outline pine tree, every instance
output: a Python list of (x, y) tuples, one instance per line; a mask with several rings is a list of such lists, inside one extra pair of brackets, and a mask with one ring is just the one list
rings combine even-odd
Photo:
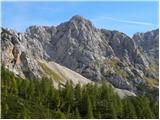
[(71, 105), (69, 103), (67, 111), (67, 117), (68, 119), (72, 118), (71, 109)]
[(2, 118), (6, 118), (8, 114), (9, 107), (7, 103), (3, 103), (5, 104), (2, 103), (2, 112), (1, 115), (2, 113)]
[(43, 77), (41, 83), (41, 87), (42, 93), (40, 94), (42, 94), (44, 98), (48, 95), (49, 90), (52, 84), (52, 81), (46, 77)]
[(107, 105), (109, 106), (108, 111), (108, 118), (113, 119), (117, 118), (116, 117), (116, 111), (114, 107), (113, 102), (111, 102)]
[(75, 113), (75, 114), (74, 118), (77, 119), (81, 119), (79, 111), (77, 107), (76, 106)]
[(35, 100), (35, 96), (36, 96), (35, 92), (35, 88), (34, 81), (32, 79), (29, 84), (29, 88), (27, 89), (28, 95), (29, 96), (27, 96), (29, 100)]
[(123, 112), (123, 118), (128, 119), (136, 119), (137, 118), (134, 106), (133, 105), (129, 100), (124, 100), (124, 104), (123, 107), (124, 105)]
[(98, 111), (99, 112), (95, 111), (97, 112), (96, 119), (101, 119), (102, 117), (100, 112)]
[(74, 92), (73, 87), (71, 81), (66, 83), (66, 89), (65, 87), (64, 92), (63, 97), (64, 95), (64, 100), (62, 101), (66, 102), (63, 104), (65, 104), (64, 109), (67, 110), (68, 110), (69, 106), (71, 110), (74, 106)]
[(93, 112), (92, 104), (90, 99), (91, 98), (87, 97), (87, 116), (85, 116), (89, 119), (94, 119)]
[(159, 117), (159, 109), (156, 108), (159, 108), (159, 102), (154, 102), (156, 101), (152, 98), (150, 98), (150, 108), (154, 115), (157, 120)]
[(29, 86), (28, 81), (24, 80), (22, 80), (19, 90), (20, 97), (21, 96), (25, 98), (27, 98), (27, 92), (29, 88)]
[(81, 85), (79, 84), (77, 84), (75, 88), (74, 93), (76, 104), (78, 106), (80, 106), (80, 103), (82, 98)]
[(54, 119), (65, 119), (65, 117), (64, 113), (59, 110), (55, 111), (52, 113), (52, 116), (54, 116)]
[(30, 118), (29, 117), (28, 113), (27, 108), (24, 108), (27, 106), (24, 106), (22, 112), (21, 110), (22, 113), (21, 118), (26, 119)]
[(18, 88), (17, 83), (14, 76), (12, 78), (12, 88), (11, 86), (13, 94), (18, 94)]
[(145, 97), (141, 97), (141, 102), (143, 114), (141, 115), (145, 117), (142, 118), (155, 118), (155, 116), (153, 112), (152, 113), (151, 109), (149, 105), (150, 105), (149, 99)]
[(119, 96), (117, 94), (115, 95), (114, 95), (113, 99), (114, 103), (113, 104), (116, 112), (117, 118), (122, 118), (123, 107), (122, 102)]

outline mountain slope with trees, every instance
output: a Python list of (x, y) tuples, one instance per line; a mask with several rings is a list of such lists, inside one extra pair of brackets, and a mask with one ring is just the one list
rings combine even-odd
[(14, 75), (13, 73), (2, 67), (2, 79), (1, 83), (2, 91), (2, 96), (1, 94), (2, 101), (1, 105), (2, 109), (1, 118), (16, 118), (26, 119), (29, 118), (37, 118), (41, 119), (50, 118), (54, 119), (59, 118), (72, 118), (76, 119), (81, 118), (103, 118), (107, 119), (112, 118), (112, 119), (117, 118), (140, 118), (144, 119), (149, 118), (158, 118), (158, 102), (155, 102), (152, 97), (142, 96), (132, 96), (122, 99), (113, 91), (112, 87), (105, 84), (99, 86), (96, 84), (89, 84), (81, 86), (82, 85), (78, 84), (73, 88), (72, 82), (67, 82), (64, 87), (59, 87), (59, 89), (55, 89), (52, 84), (52, 80), (45, 77), (41, 79), (35, 78), (32, 80), (28, 80)]
[(158, 55), (159, 49), (158, 45), (159, 41), (159, 29), (158, 29), (144, 33), (136, 33), (132, 38), (121, 32), (115, 30), (99, 29), (94, 26), (92, 22), (78, 15), (74, 15), (71, 19), (56, 26), (29, 26), (23, 33), (7, 28), (1, 28), (1, 61), (2, 69), (1, 73), (2, 79), (1, 83), (2, 97), (2, 118), (135, 118), (158, 118), (159, 114), (158, 104), (159, 98), (159, 70)]

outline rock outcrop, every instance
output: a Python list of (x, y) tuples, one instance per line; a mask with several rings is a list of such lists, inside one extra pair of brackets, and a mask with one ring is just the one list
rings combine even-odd
[(144, 33), (137, 33), (133, 35), (133, 38), (143, 52), (145, 52), (149, 58), (151, 64), (155, 64), (158, 65), (159, 63), (158, 59), (159, 61), (159, 29), (157, 29), (155, 30)]

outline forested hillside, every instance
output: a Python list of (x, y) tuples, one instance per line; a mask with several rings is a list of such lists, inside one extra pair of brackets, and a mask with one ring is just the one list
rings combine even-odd
[(2, 102), (1, 100), (2, 109), (1, 118), (60, 118), (117, 118), (158, 118), (158, 102), (149, 97), (144, 96), (128, 97), (121, 99), (119, 97), (115, 92), (114, 94), (112, 87), (104, 84), (100, 85), (94, 84), (89, 84), (81, 86), (79, 84), (74, 87), (71, 82), (66, 83), (65, 87), (59, 87), (59, 89), (55, 89), (51, 80), (47, 78), (40, 79), (36, 78), (32, 80), (23, 79), (20, 77), (16, 76), (12, 73), (2, 67), (1, 72), (2, 79), (1, 82), (1, 90), (2, 96), (1, 94)]

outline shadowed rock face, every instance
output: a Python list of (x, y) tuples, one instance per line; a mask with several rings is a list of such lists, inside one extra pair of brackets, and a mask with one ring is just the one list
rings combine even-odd
[(85, 77), (91, 80), (96, 82), (105, 81), (110, 83), (114, 86), (121, 89), (136, 90), (138, 85), (141, 84), (151, 85), (152, 81), (152, 87), (158, 86), (158, 70), (154, 66), (158, 64), (158, 47), (157, 45), (159, 36), (157, 30), (145, 33), (136, 33), (133, 38), (131, 38), (125, 34), (121, 32), (95, 28), (93, 24), (88, 20), (80, 16), (76, 15), (71, 18), (68, 22), (65, 22), (57, 26), (31, 26), (23, 33), (17, 33), (16, 31), (4, 29), (1, 30), (2, 40), (2, 64), (8, 66), (8, 68), (13, 69), (19, 74), (26, 77), (40, 76), (40, 77), (44, 75), (44, 71), (42, 71), (40, 66), (37, 61), (42, 60), (48, 62), (55, 62), (67, 67), (68, 68), (79, 73)]

